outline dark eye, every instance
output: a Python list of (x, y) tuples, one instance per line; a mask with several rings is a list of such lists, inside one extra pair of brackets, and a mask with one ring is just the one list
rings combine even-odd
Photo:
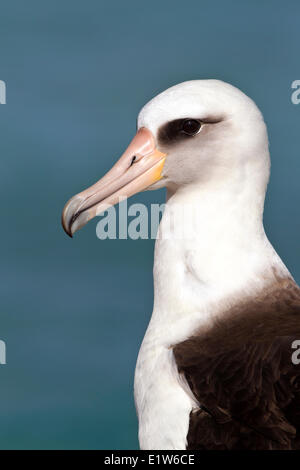
[(182, 131), (186, 134), (192, 136), (198, 133), (201, 127), (201, 122), (197, 120), (193, 119), (185, 119), (182, 124)]

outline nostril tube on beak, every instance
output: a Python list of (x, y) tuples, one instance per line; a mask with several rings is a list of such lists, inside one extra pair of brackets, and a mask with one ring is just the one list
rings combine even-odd
[(135, 162), (137, 157), (136, 156), (135, 154), (132, 158), (130, 166), (132, 166), (134, 162)]

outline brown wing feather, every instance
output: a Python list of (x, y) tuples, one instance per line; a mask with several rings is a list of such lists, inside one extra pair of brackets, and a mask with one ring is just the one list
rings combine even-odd
[(199, 409), (191, 411), (189, 432), (187, 437), (188, 449), (300, 449), (300, 365), (293, 364), (291, 357), (294, 350), (290, 347), (294, 339), (300, 339), (300, 289), (290, 278), (278, 282), (254, 299), (248, 299), (227, 310), (208, 332), (202, 332), (177, 345), (173, 349), (179, 372), (183, 374), (199, 404)]

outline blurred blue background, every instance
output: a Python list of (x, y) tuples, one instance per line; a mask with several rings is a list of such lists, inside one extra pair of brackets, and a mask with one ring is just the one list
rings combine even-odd
[[(55, 0), (44, 2), (37, 0), (6, 0), (0, 5), (0, 78), (7, 84), (7, 104), (0, 107), (1, 274), (0, 337), (7, 343), (7, 365), (0, 367), (0, 448), (116, 449), (137, 448), (137, 423), (133, 399), (133, 377), (137, 353), (152, 310), (152, 268), (154, 240), (99, 241), (96, 237), (96, 219), (90, 223), (71, 240), (63, 232), (60, 225), (60, 213), (67, 199), (102, 176), (128, 144), (135, 132), (137, 114), (142, 105), (157, 93), (178, 82), (199, 78), (218, 78), (236, 85), (253, 98), (261, 109), (268, 126), (271, 146), (272, 172), (265, 212), (265, 226), (270, 239), (299, 283), (300, 277), (299, 241), (299, 133), (300, 107), (291, 103), (291, 82), (299, 78), (300, 5), (298, 1), (180, 1), (171, 0), (144, 2), (137, 1)], [(163, 202), (165, 194), (161, 191), (135, 195), (134, 202)]]

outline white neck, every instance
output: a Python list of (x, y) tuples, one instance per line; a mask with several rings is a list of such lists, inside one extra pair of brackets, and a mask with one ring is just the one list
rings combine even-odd
[[(135, 398), (139, 422), (139, 436), (141, 449), (185, 449), (190, 410), (198, 406), (187, 384), (178, 372), (172, 350), (173, 345), (188, 338), (196, 331), (209, 327), (216, 315), (221, 315), (223, 311), (239, 298), (248, 295), (253, 295), (267, 283), (274, 281), (274, 267), (280, 275), (290, 275), (270, 244), (263, 229), (262, 218), (264, 198), (264, 191), (253, 192), (246, 186), (233, 181), (226, 189), (222, 183), (217, 187), (187, 187), (168, 192), (166, 208), (160, 226), (160, 238), (156, 241), (154, 269), (154, 310), (138, 358), (135, 376)], [(195, 209), (193, 218), (189, 213), (185, 218), (180, 208), (189, 205)], [(181, 226), (181, 230), (170, 233), (170, 219)]]
[[(263, 283), (273, 279), (272, 267), (277, 266), (279, 270), (288, 272), (266, 237), (262, 220), (264, 200), (264, 191), (254, 194), (247, 186), (235, 185), (233, 181), (228, 191), (221, 183), (219, 187), (183, 187), (174, 192), (168, 190), (166, 209), (160, 227), (160, 239), (156, 241), (154, 268), (154, 308), (151, 325), (158, 324), (160, 330), (180, 322), (180, 328), (173, 328), (175, 336), (170, 334), (170, 341), (179, 340), (187, 334), (194, 325), (194, 320), (200, 323), (210, 318), (211, 314), (217, 311), (221, 303), (227, 299), (245, 291), (249, 294), (263, 287)], [(175, 235), (170, 229), (170, 220), (174, 222), (171, 228), (175, 226)], [(166, 332), (160, 331), (166, 337)]]

